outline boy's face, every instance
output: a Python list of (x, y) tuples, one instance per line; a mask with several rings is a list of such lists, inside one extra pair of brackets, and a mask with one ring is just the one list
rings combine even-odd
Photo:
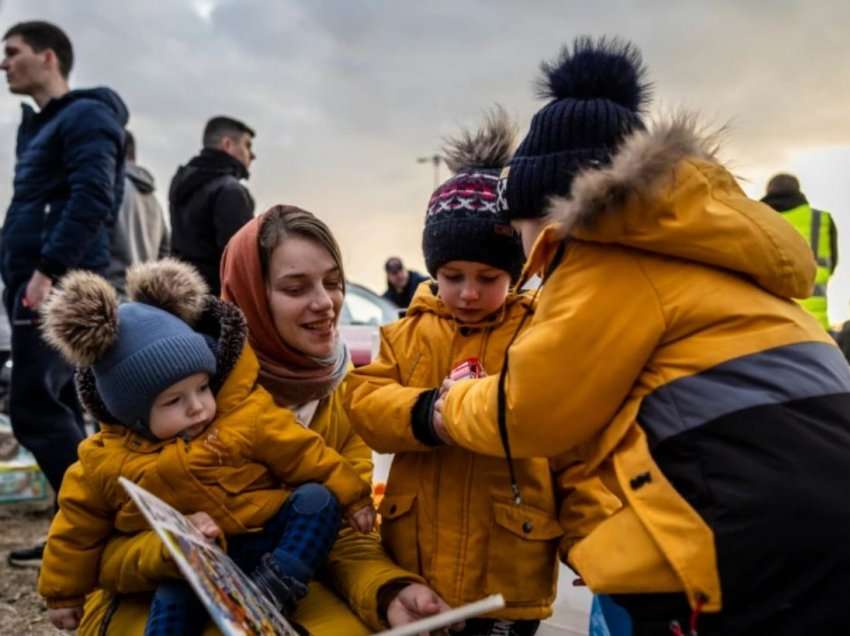
[(191, 438), (197, 436), (211, 423), (216, 413), (215, 399), (209, 385), (209, 376), (205, 373), (197, 373), (182, 380), (169, 387), (159, 394), (152, 405), (149, 421), (149, 429), (157, 439), (168, 439), (185, 433)]
[(506, 299), (511, 283), (509, 273), (485, 264), (469, 261), (451, 261), (438, 268), (437, 279), (440, 297), (457, 321), (472, 323), (479, 322), (502, 307)]

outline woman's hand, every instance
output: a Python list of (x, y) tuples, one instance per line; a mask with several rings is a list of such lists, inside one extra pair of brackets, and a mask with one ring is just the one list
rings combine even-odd
[(75, 606), (77, 607), (55, 608), (48, 609), (48, 618), (55, 627), (59, 629), (71, 631), (77, 628), (83, 616), (83, 606)]
[(222, 534), (221, 530), (211, 516), (204, 512), (197, 512), (186, 516), (187, 520), (207, 539), (212, 542), (219, 538)]
[[(451, 609), (443, 599), (427, 586), (419, 583), (411, 583), (402, 589), (388, 605), (386, 616), (390, 627), (396, 627), (409, 624), (428, 617)], [(449, 627), (453, 631), (460, 631), (465, 627), (462, 621)]]
[(348, 516), (348, 523), (357, 531), (365, 534), (370, 532), (374, 526), (376, 515), (374, 508), (370, 505), (360, 509)]

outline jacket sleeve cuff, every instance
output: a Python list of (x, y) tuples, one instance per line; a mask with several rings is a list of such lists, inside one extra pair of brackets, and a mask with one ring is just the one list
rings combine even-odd
[(85, 596), (78, 596), (80, 597), (56, 598), (49, 598), (45, 599), (46, 604), (49, 609), (55, 609), (70, 608), (83, 607), (85, 603)]
[(432, 419), (433, 406), (437, 399), (439, 394), (438, 389), (432, 389), (421, 393), (418, 397), (412, 408), (411, 417), (411, 427), (414, 437), (421, 443), (431, 447), (441, 446), (443, 443), (437, 435), (434, 429)]
[(51, 259), (44, 257), (42, 257), (39, 262), (36, 269), (51, 279), (55, 283), (66, 273), (68, 268), (63, 264)]

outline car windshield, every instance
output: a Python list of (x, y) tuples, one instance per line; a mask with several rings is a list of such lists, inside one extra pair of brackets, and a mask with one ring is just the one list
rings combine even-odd
[(342, 312), (341, 324), (356, 325), (381, 325), (396, 320), (398, 316), (398, 308), (392, 303), (363, 287), (349, 282)]

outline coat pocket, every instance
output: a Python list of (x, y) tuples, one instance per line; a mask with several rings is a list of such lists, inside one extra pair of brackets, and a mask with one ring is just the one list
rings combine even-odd
[(400, 567), (415, 573), (421, 573), (418, 548), (417, 533), (416, 494), (407, 495), (387, 495), (382, 500), (378, 511), (381, 516), (381, 531), (382, 543), (389, 554)]
[(486, 584), (488, 593), (502, 593), (509, 603), (549, 603), (555, 598), (558, 562), (557, 550), (563, 530), (553, 516), (541, 510), (529, 506), (498, 502), (493, 502), (493, 523), (489, 540)]

